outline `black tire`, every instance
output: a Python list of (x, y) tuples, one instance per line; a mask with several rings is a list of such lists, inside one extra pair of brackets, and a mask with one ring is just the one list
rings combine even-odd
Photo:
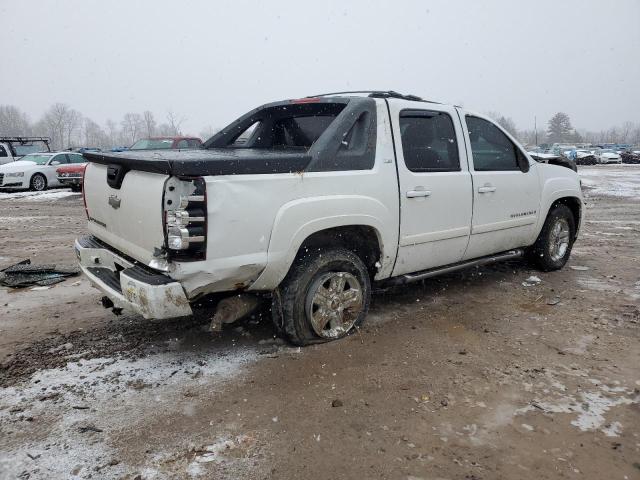
[(71, 187), (70, 187), (72, 192), (81, 192), (82, 188), (80, 185), (71, 185)]
[(39, 173), (35, 173), (31, 178), (30, 183), (30, 189), (34, 191), (42, 191), (46, 190), (47, 186), (47, 181), (45, 176)]
[[(301, 346), (326, 342), (343, 337), (352, 333), (361, 325), (368, 311), (371, 295), (371, 284), (368, 271), (361, 259), (351, 251), (341, 248), (315, 249), (297, 258), (284, 280), (272, 295), (272, 316), (276, 332), (295, 345)], [(343, 278), (343, 289), (337, 290), (331, 305), (337, 304), (327, 315), (339, 315), (336, 321), (344, 319), (348, 328), (334, 327), (334, 319), (326, 323), (327, 329), (322, 329), (322, 337), (314, 328), (319, 328), (318, 321), (312, 322), (312, 317), (320, 311), (314, 301), (314, 292), (327, 288), (326, 292), (333, 292), (334, 280), (339, 283)], [(352, 289), (359, 299), (353, 307), (344, 308), (340, 302), (336, 303), (336, 299)], [(354, 283), (355, 288), (349, 286)]]
[[(576, 228), (575, 221), (572, 211), (565, 205), (559, 204), (552, 208), (549, 213), (539, 236), (535, 243), (527, 252), (530, 260), (542, 271), (551, 271), (561, 269), (567, 262), (570, 256), (575, 237)], [(562, 231), (564, 227), (568, 227), (568, 237), (566, 246), (563, 250), (561, 242), (559, 242), (555, 229), (559, 229), (558, 224)]]

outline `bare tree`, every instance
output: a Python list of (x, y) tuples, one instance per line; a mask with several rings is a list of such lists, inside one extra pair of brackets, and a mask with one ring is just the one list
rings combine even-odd
[(0, 135), (14, 136), (25, 135), (29, 135), (31, 132), (31, 126), (27, 116), (17, 107), (10, 105), (0, 105)]
[(150, 111), (143, 111), (143, 120), (145, 128), (145, 132), (147, 137), (151, 137), (155, 135), (156, 123), (153, 113)]
[(109, 142), (109, 137), (105, 131), (98, 124), (92, 120), (88, 118), (84, 118), (83, 123), (84, 137), (83, 135), (84, 146), (91, 147), (104, 147), (108, 146)]
[(119, 131), (116, 124), (113, 120), (109, 119), (106, 122), (107, 133), (110, 145), (114, 146), (118, 143), (119, 137)]
[(51, 137), (52, 141), (52, 146), (56, 149), (62, 149), (65, 142), (67, 129), (66, 124), (70, 109), (66, 104), (56, 103), (49, 108), (38, 123), (36, 127), (39, 132)]
[(163, 124), (158, 125), (157, 130), (158, 135), (163, 136), (173, 136), (175, 135), (174, 131), (175, 131), (173, 127), (170, 125), (166, 123), (161, 123)]
[(123, 134), (127, 141), (133, 144), (139, 137), (144, 128), (144, 122), (140, 114), (134, 113), (125, 114), (121, 123), (123, 131)]
[(182, 123), (187, 119), (181, 116), (180, 117), (173, 111), (169, 110), (167, 113), (167, 122), (169, 126), (171, 131), (170, 135), (174, 136), (178, 136), (182, 134), (181, 131), (181, 127)]
[(82, 115), (77, 111), (73, 109), (69, 109), (64, 119), (63, 129), (64, 131), (66, 142), (66, 148), (71, 148), (74, 144), (74, 139), (78, 137), (76, 135), (80, 126), (82, 119)]
[(210, 125), (206, 127), (200, 132), (200, 138), (204, 141), (208, 140), (210, 138), (222, 129), (218, 128), (215, 128)]

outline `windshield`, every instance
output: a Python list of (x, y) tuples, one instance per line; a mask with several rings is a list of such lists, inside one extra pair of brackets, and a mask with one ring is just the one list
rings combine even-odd
[(40, 165), (44, 165), (51, 159), (51, 155), (45, 155), (31, 154), (23, 157), (22, 160), (35, 162), (36, 164)]
[(12, 146), (15, 156), (22, 156), (27, 155), (31, 153), (47, 151), (47, 147), (44, 143), (26, 144), (19, 144), (13, 143)]
[(136, 142), (129, 150), (138, 150), (161, 149), (171, 149), (173, 144), (173, 139), (144, 139)]
[(609, 149), (604, 149), (599, 153), (616, 153), (613, 150)]

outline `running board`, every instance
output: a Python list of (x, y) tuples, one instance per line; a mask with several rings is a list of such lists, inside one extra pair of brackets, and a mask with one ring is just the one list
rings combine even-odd
[(476, 267), (494, 263), (524, 257), (524, 249), (515, 249), (506, 252), (474, 259), (418, 272), (407, 274), (392, 278), (382, 282), (383, 284), (392, 285), (400, 285), (426, 279), (445, 274), (454, 272), (471, 267)]

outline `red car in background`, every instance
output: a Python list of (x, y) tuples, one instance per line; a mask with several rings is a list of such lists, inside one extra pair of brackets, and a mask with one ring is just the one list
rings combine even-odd
[(128, 150), (151, 150), (174, 149), (196, 149), (201, 148), (203, 142), (200, 138), (196, 137), (175, 136), (171, 137), (168, 136), (164, 137), (152, 137), (139, 140), (132, 145)]
[(82, 186), (84, 173), (87, 163), (78, 163), (74, 164), (69, 164), (56, 169), (57, 180), (64, 186), (70, 187), (72, 191), (79, 192), (82, 190)]

